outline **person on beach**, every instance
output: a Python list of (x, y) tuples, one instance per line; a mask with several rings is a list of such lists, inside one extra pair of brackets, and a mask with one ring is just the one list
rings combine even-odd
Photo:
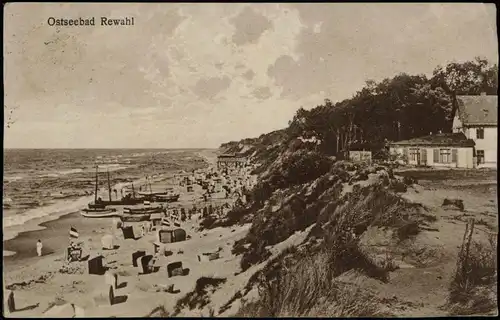
[(40, 257), (41, 255), (42, 257), (42, 251), (43, 245), (41, 241), (42, 240), (38, 240), (36, 246), (37, 255)]

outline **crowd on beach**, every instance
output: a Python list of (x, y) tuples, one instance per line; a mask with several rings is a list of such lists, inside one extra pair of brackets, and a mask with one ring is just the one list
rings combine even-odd
[[(153, 272), (156, 262), (163, 259), (166, 254), (169, 243), (189, 240), (197, 231), (196, 225), (205, 218), (211, 216), (222, 218), (231, 210), (246, 203), (246, 194), (257, 182), (256, 178), (250, 174), (252, 167), (247, 165), (242, 167), (226, 167), (218, 168), (214, 166), (189, 172), (182, 172), (174, 176), (173, 183), (181, 195), (180, 199), (176, 202), (164, 204), (162, 213), (152, 214), (150, 221), (132, 222), (124, 222), (116, 218), (112, 219), (112, 230), (101, 237), (101, 243), (86, 243), (80, 236), (75, 228), (71, 228), (69, 245), (65, 251), (63, 260), (65, 270), (72, 270), (71, 263), (76, 262), (79, 266), (80, 272), (92, 274), (95, 268), (96, 259), (105, 252), (112, 250), (117, 253), (128, 255), (132, 247), (115, 246), (116, 241), (127, 240), (125, 229), (130, 229), (134, 240), (143, 238), (147, 240), (154, 230), (155, 237), (146, 242), (142, 241), (135, 242), (134, 249), (144, 253), (133, 258), (137, 260), (133, 265), (138, 267), (139, 274), (143, 274)], [(39, 257), (44, 256), (42, 244), (39, 240), (36, 244), (36, 252)], [(218, 252), (206, 257), (201, 252), (198, 258), (199, 262), (204, 258), (211, 260)], [(96, 269), (108, 270), (102, 273), (108, 278), (109, 268), (104, 264)], [(148, 242), (154, 242), (154, 252), (147, 253)], [(186, 228), (191, 228), (190, 235), (186, 235)], [(169, 270), (169, 277), (177, 272)], [(112, 298), (108, 298), (108, 305), (113, 303)], [(168, 234), (170, 238), (163, 237), (161, 233)], [(9, 307), (10, 312), (15, 311)]]

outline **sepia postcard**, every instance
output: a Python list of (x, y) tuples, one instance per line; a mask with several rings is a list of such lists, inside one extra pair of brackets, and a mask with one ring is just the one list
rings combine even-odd
[(428, 317), (497, 315), (497, 273), (498, 205), (497, 199), (498, 47), (495, 4), (471, 3), (13, 3), (4, 5), (3, 241), (3, 315), (8, 318), (243, 317)]

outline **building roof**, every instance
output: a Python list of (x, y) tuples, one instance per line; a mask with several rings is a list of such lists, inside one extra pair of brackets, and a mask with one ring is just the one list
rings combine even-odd
[(237, 156), (233, 153), (226, 153), (218, 155), (218, 157), (233, 157)]
[(231, 153), (228, 153), (224, 154), (218, 155), (218, 158), (243, 158), (244, 156), (239, 154)]
[(388, 145), (392, 146), (435, 146), (458, 147), (474, 147), (475, 145), (474, 141), (466, 138), (465, 134), (461, 133), (444, 133), (425, 136), (412, 139), (394, 142), (393, 142)]
[(497, 125), (497, 117), (498, 119), (497, 95), (481, 95), (479, 96), (457, 96), (458, 112), (460, 119), (464, 125)]

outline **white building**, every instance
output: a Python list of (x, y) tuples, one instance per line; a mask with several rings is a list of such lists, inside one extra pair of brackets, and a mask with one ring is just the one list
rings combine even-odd
[(454, 110), (453, 133), (463, 132), (467, 139), (471, 139), (475, 142), (474, 155), (474, 161), (478, 168), (485, 167), (497, 167), (497, 119), (498, 115), (497, 110), (497, 95), (483, 95), (478, 96), (458, 96)]
[(403, 141), (393, 142), (389, 144), (391, 155), (398, 157), (400, 163), (417, 166), (445, 167), (454, 168), (474, 168), (473, 155), (474, 141), (466, 138), (464, 134), (460, 133), (443, 133), (426, 136)]

